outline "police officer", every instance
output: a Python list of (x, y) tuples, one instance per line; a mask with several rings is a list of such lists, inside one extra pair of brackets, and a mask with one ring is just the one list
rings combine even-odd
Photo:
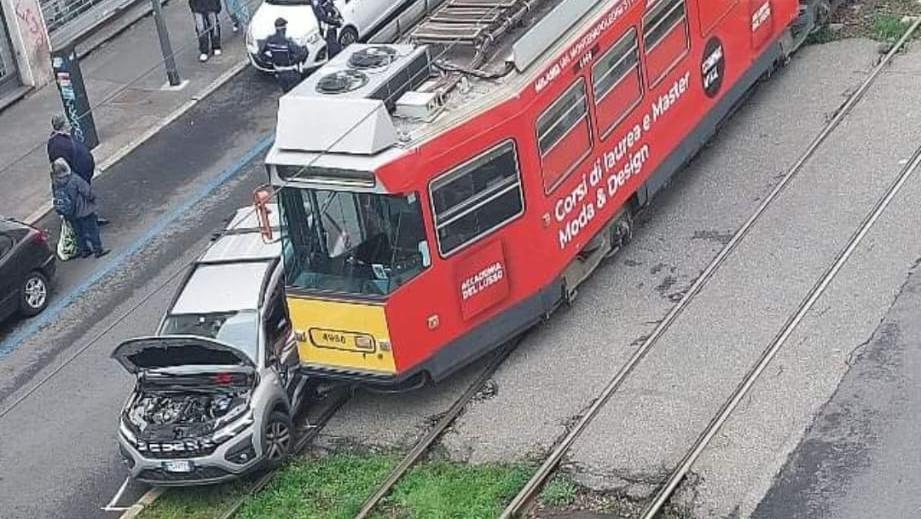
[(328, 60), (334, 58), (341, 50), (341, 45), (339, 39), (339, 30), (343, 24), (343, 20), (341, 14), (334, 4), (333, 0), (315, 0), (313, 4), (313, 8), (321, 27), (325, 27), (324, 35), (326, 43)]
[(272, 63), (276, 79), (284, 92), (288, 92), (301, 81), (300, 64), (307, 58), (307, 49), (297, 44), (286, 36), (287, 21), (282, 17), (275, 20), (275, 33), (265, 40), (263, 53)]

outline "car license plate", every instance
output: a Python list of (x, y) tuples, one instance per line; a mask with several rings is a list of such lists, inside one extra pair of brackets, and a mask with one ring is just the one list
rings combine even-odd
[(164, 470), (168, 472), (181, 473), (188, 473), (193, 471), (193, 465), (191, 461), (181, 460), (179, 461), (167, 461), (163, 462), (163, 466)]

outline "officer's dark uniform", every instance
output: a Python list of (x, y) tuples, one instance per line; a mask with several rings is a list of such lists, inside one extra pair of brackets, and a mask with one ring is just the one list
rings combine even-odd
[(306, 58), (308, 53), (306, 48), (298, 45), (286, 36), (286, 20), (278, 19), (275, 24), (276, 32), (264, 41), (263, 54), (269, 58), (272, 63), (276, 79), (284, 92), (288, 92), (301, 81), (300, 63)]
[(317, 0), (313, 5), (316, 16), (322, 27), (325, 26), (325, 30), (324, 35), (326, 43), (328, 59), (333, 59), (341, 50), (341, 45), (339, 41), (339, 28), (341, 28), (343, 22), (341, 14), (335, 6), (332, 0)]

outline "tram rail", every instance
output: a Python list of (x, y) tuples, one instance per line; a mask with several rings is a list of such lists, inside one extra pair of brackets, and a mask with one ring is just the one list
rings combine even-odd
[[(300, 435), (291, 452), (292, 457), (300, 454), (319, 434), (336, 413), (351, 397), (351, 389), (345, 386), (334, 389), (335, 394), (328, 395), (328, 401), (315, 419), (315, 423), (308, 422), (308, 427)], [(277, 469), (264, 473), (247, 485), (246, 489), (231, 503), (229, 507), (214, 516), (219, 519), (230, 519), (236, 516), (245, 502), (251, 497), (266, 487), (275, 477), (283, 466)]]
[(921, 146), (919, 146), (899, 174), (847, 242), (834, 261), (812, 288), (782, 328), (761, 355), (695, 442), (643, 514), (643, 519), (652, 519), (662, 508), (678, 487), (693, 465), (729, 418), (798, 326), (842, 269), (866, 235), (904, 185), (921, 165)]
[[(501, 514), (501, 519), (508, 519), (525, 516), (535, 503), (543, 487), (565, 456), (612, 397), (651, 351), (665, 333), (708, 283), (716, 272), (752, 229), (755, 224), (815, 154), (821, 146), (860, 101), (875, 82), (882, 71), (918, 30), (921, 21), (916, 19), (855, 91), (851, 95), (767, 196), (679, 300), (628, 360), (611, 379), (563, 438), (557, 443), (532, 477)], [(807, 297), (803, 304), (768, 348), (724, 406), (720, 413), (706, 429), (644, 514), (644, 519), (654, 517), (674, 491), (694, 462), (735, 408), (799, 322), (844, 263), (882, 212), (904, 183), (921, 164), (921, 147), (848, 243), (846, 248)]]
[(439, 419), (433, 428), (410, 449), (392, 470), (387, 477), (368, 498), (363, 504), (359, 512), (355, 515), (355, 519), (366, 519), (371, 514), (402, 478), (437, 442), (443, 434), (455, 421), (467, 406), (485, 386), (521, 340), (521, 337), (496, 351), (491, 360), (464, 392)]

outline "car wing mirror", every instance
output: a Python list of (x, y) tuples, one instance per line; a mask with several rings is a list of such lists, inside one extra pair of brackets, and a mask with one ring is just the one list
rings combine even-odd
[(289, 323), (287, 319), (281, 319), (278, 323), (276, 327), (276, 331), (281, 331), (286, 329), (289, 325)]

